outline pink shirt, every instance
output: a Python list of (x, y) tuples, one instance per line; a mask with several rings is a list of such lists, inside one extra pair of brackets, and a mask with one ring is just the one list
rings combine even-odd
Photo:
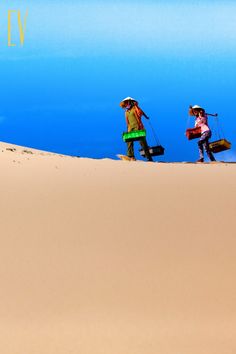
[(197, 117), (195, 120), (195, 127), (201, 127), (201, 133), (203, 133), (210, 130), (209, 126), (208, 125), (208, 119), (207, 115), (205, 115), (201, 117)]

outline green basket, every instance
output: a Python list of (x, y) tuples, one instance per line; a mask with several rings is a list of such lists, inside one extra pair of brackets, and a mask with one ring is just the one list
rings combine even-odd
[(137, 141), (141, 139), (146, 137), (146, 130), (136, 130), (138, 131), (124, 132), (123, 135), (123, 141), (126, 142)]

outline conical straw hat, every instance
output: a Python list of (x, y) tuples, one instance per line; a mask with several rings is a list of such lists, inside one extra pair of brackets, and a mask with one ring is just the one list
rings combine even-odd
[(120, 106), (123, 108), (125, 106), (125, 102), (128, 101), (133, 101), (138, 103), (134, 98), (130, 97), (127, 97), (120, 102)]
[(203, 108), (198, 105), (193, 105), (195, 106), (190, 106), (189, 110), (189, 114), (190, 116), (194, 116), (193, 110), (205, 110)]
[(198, 105), (194, 105), (192, 108), (193, 110), (197, 109), (195, 110), (202, 110), (203, 108), (202, 107)]

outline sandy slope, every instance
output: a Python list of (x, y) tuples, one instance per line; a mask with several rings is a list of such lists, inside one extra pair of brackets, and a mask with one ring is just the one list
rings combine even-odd
[(103, 160), (81, 159), (47, 153), (15, 146), (16, 151), (5, 150), (11, 145), (0, 143), (1, 178), (0, 191), (0, 235), (1, 239), (0, 258), (0, 352), (4, 354), (66, 354), (70, 353), (97, 354), (235, 354), (236, 350), (236, 178), (236, 164), (195, 165), (191, 164), (165, 164)]

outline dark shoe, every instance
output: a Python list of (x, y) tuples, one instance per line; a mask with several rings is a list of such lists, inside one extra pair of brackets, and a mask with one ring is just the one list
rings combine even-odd
[(199, 163), (203, 163), (205, 161), (203, 160), (205, 159), (201, 158), (195, 162)]

